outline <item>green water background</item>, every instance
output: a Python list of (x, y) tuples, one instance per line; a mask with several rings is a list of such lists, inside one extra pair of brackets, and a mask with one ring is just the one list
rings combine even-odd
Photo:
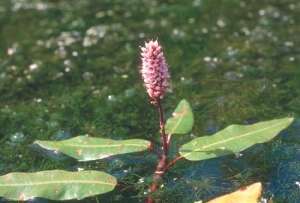
[[(158, 1), (120, 0), (1, 0), (0, 5), (0, 169), (1, 175), (15, 171), (36, 171), (54, 169), (64, 169), (71, 170), (78, 167), (105, 171), (118, 177), (120, 181), (138, 190), (139, 196), (118, 188), (109, 194), (96, 197), (110, 202), (138, 202), (149, 185), (157, 161), (152, 154), (130, 155), (105, 161), (79, 163), (70, 158), (37, 149), (32, 143), (36, 140), (57, 140), (87, 134), (92, 136), (116, 139), (145, 138), (159, 146), (159, 130), (157, 110), (146, 93), (139, 74), (140, 54), (139, 46), (149, 39), (158, 39), (161, 44), (169, 66), (171, 87), (163, 101), (165, 118), (169, 117), (180, 100), (184, 98), (190, 102), (195, 116), (195, 126), (190, 134), (175, 138), (171, 156), (176, 156), (176, 148), (194, 137), (213, 133), (231, 124), (245, 124), (291, 116), (298, 117), (300, 110), (300, 47), (300, 2), (296, 0), (247, 0), (243, 1), (231, 0)], [(292, 127), (269, 143), (251, 148), (239, 155), (199, 162), (178, 161), (178, 165), (171, 168), (161, 193), (164, 202), (193, 202), (201, 199), (206, 200), (256, 181), (263, 181), (263, 197), (278, 202), (296, 203), (300, 198), (300, 182), (299, 121), (296, 119)], [(85, 202), (95, 202), (95, 197), (79, 200)]]

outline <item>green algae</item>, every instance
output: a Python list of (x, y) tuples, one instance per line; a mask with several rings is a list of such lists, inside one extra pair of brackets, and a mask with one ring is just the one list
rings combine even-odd
[[(190, 102), (195, 116), (195, 125), (192, 131), (192, 136), (199, 136), (205, 134), (208, 125), (221, 128), (233, 123), (242, 124), (251, 120), (268, 120), (290, 115), (299, 116), (300, 93), (299, 89), (300, 73), (299, 37), (300, 5), (297, 1), (277, 0), (270, 3), (256, 0), (238, 1), (134, 1), (109, 1), (81, 0), (71, 1), (8, 0), (0, 2), (0, 142), (2, 149), (0, 153), (1, 166), (0, 173), (4, 174), (13, 171), (31, 171), (53, 169), (64, 169), (73, 166), (111, 170), (109, 164), (102, 162), (97, 164), (87, 163), (77, 163), (70, 159), (62, 161), (54, 160), (46, 154), (36, 152), (30, 146), (36, 139), (49, 140), (58, 132), (65, 131), (74, 136), (81, 134), (118, 139), (127, 138), (147, 138), (155, 143), (159, 142), (159, 130), (156, 108), (150, 105), (150, 99), (145, 92), (138, 71), (140, 65), (139, 46), (149, 39), (158, 39), (162, 45), (171, 73), (171, 92), (166, 94), (163, 103), (166, 116), (170, 115), (178, 101), (184, 98)], [(269, 186), (264, 195), (268, 198), (275, 194), (275, 199), (293, 202), (297, 197), (295, 181), (300, 181), (292, 176), (300, 171), (295, 162), (300, 155), (293, 153), (299, 143), (297, 124), (291, 131), (289, 138), (280, 138), (270, 144), (266, 144), (263, 152), (259, 151), (258, 161), (254, 163), (250, 155), (245, 154), (242, 163), (236, 165), (236, 158), (230, 157), (225, 161), (227, 168), (224, 172), (217, 171), (210, 176), (231, 181), (234, 187), (251, 182), (255, 176)], [(215, 191), (200, 193), (191, 186), (188, 193), (185, 189), (187, 180), (194, 184), (205, 179), (183, 173), (187, 170), (186, 165), (180, 163), (170, 172), (169, 181), (177, 177), (180, 182), (170, 181), (169, 188), (162, 191), (166, 202), (179, 199), (186, 202), (209, 198), (219, 193)], [(122, 180), (131, 186), (138, 188), (142, 195), (151, 181), (146, 178), (152, 175), (155, 159), (149, 155), (152, 162)], [(131, 202), (139, 199), (129, 192), (114, 191), (115, 198), (107, 197), (109, 202)], [(291, 178), (282, 179), (271, 173), (277, 165), (281, 171), (286, 167), (291, 171)], [(12, 144), (11, 136), (17, 133), (22, 133), (25, 139), (21, 142)], [(281, 146), (282, 142), (291, 142), (283, 156), (275, 156), (285, 149)], [(142, 177), (149, 181), (141, 185), (135, 184)], [(222, 163), (211, 164), (217, 168), (222, 168)], [(209, 181), (211, 189), (216, 187), (214, 181)], [(228, 182), (224, 181), (223, 191), (228, 187)], [(200, 170), (199, 177), (208, 174)], [(191, 168), (195, 171), (196, 164), (191, 164)], [(228, 173), (227, 169), (237, 173), (233, 174)], [(242, 174), (238, 179), (235, 174)], [(133, 164), (128, 164), (132, 167), (138, 167)], [(183, 140), (173, 140), (179, 143)]]

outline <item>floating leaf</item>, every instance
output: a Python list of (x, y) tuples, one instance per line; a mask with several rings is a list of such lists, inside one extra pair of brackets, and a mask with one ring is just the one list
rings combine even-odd
[(184, 99), (180, 101), (180, 102), (173, 113), (173, 117), (169, 118), (166, 123), (165, 128), (165, 132), (168, 134), (183, 134), (188, 133), (192, 129), (194, 121), (192, 109), (190, 107), (189, 103), (185, 100)]
[(216, 198), (206, 203), (256, 203), (258, 202), (258, 198), (261, 196), (262, 186), (260, 182), (259, 182), (248, 186), (240, 188), (240, 189), (232, 193)]
[(116, 179), (112, 176), (106, 173), (98, 171), (91, 171), (71, 172), (60, 170), (53, 170), (51, 171), (44, 171), (33, 173), (22, 173), (18, 172), (14, 173), (10, 173), (0, 177), (0, 196), (7, 199), (24, 201), (36, 197), (40, 197), (55, 200), (60, 200), (81, 199), (89, 196), (96, 195), (108, 192), (114, 189), (114, 188), (117, 183)]
[(138, 152), (147, 149), (151, 142), (144, 140), (140, 139), (122, 140), (114, 140), (101, 138), (97, 138), (86, 136), (78, 136), (67, 140), (59, 141), (42, 141), (38, 140), (34, 142), (44, 148), (53, 150), (61, 152), (74, 158), (83, 161), (87, 161), (101, 159), (114, 155), (134, 152)]
[(294, 118), (284, 118), (275, 120), (262, 122), (250, 125), (242, 126), (244, 125), (231, 125), (219, 132), (211, 136), (205, 136), (197, 138), (182, 146), (179, 151), (182, 157), (184, 157), (189, 160), (197, 161), (231, 154), (239, 152), (257, 143), (262, 143), (268, 141), (274, 137), (282, 130), (289, 126), (293, 122)]

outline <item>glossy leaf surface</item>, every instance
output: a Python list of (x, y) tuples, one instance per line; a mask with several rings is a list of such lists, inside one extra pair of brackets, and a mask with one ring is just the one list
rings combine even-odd
[(192, 110), (189, 104), (186, 100), (182, 99), (176, 108), (173, 113), (173, 117), (169, 118), (166, 122), (165, 128), (165, 132), (168, 134), (184, 134), (189, 132), (192, 128), (194, 123), (194, 119)]
[(197, 138), (182, 146), (179, 150), (180, 155), (185, 158), (189, 160), (197, 161), (231, 154), (239, 152), (255, 144), (260, 143), (266, 142), (274, 137), (282, 130), (289, 126), (293, 122), (294, 118), (284, 118), (270, 121), (260, 122), (255, 124), (249, 125), (231, 125), (219, 132), (213, 135), (209, 136), (205, 136)]
[(112, 176), (103, 172), (97, 171), (91, 171), (71, 172), (60, 170), (53, 170), (51, 171), (44, 171), (33, 173), (22, 173), (18, 172), (14, 173), (10, 173), (0, 177), (0, 196), (10, 200), (27, 200), (34, 197), (41, 197), (54, 200), (58, 200), (81, 199), (89, 196), (96, 195), (108, 192), (114, 189), (114, 188), (117, 183), (116, 179)]
[(74, 158), (83, 161), (87, 161), (101, 159), (114, 155), (122, 154), (126, 153), (137, 152), (147, 149), (151, 142), (144, 140), (140, 139), (122, 140), (115, 140), (85, 136), (78, 136), (67, 140), (59, 141), (42, 141), (38, 140), (34, 142), (44, 148), (61, 152)]
[(232, 193), (216, 198), (206, 203), (256, 203), (258, 202), (258, 198), (261, 196), (262, 186), (260, 182), (247, 186), (243, 187), (236, 191)]

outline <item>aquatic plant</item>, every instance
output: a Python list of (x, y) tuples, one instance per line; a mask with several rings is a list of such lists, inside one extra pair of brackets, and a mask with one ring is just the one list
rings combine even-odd
[[(183, 158), (192, 161), (199, 161), (234, 154), (242, 151), (254, 145), (266, 142), (273, 138), (281, 131), (286, 128), (293, 122), (294, 118), (285, 118), (262, 122), (245, 126), (239, 125), (231, 125), (211, 136), (199, 136), (178, 148), (179, 155), (170, 161), (169, 153), (169, 149), (172, 143), (172, 136), (185, 135), (192, 130), (194, 123), (194, 119), (192, 109), (189, 104), (185, 99), (181, 100), (173, 113), (172, 117), (164, 121), (163, 110), (161, 101), (168, 89), (169, 84), (166, 79), (170, 78), (166, 61), (158, 41), (151, 40), (142, 47), (142, 64), (140, 72), (148, 94), (154, 100), (150, 103), (158, 107), (160, 131), (162, 138), (162, 150), (155, 148), (149, 140), (140, 139), (117, 140), (85, 136), (79, 136), (60, 141), (46, 141), (38, 140), (34, 142), (41, 147), (63, 153), (80, 161), (90, 161), (103, 159), (121, 154), (138, 152), (149, 150), (158, 155), (157, 167), (153, 171), (154, 180), (151, 186), (149, 184), (149, 190), (143, 198), (144, 202), (152, 203), (161, 198), (157, 195), (152, 195), (159, 190), (161, 182), (170, 167)], [(81, 199), (87, 197), (106, 193), (113, 190), (116, 186), (131, 189), (117, 182), (117, 178), (107, 173), (99, 171), (91, 170), (77, 171), (73, 172), (60, 170), (50, 170), (31, 173), (13, 172), (0, 177), (0, 195), (8, 200), (28, 200), (35, 197), (40, 197), (55, 200), (60, 200)], [(251, 202), (256, 201), (260, 193), (261, 184), (257, 183), (250, 186), (245, 189), (241, 189), (231, 195), (227, 195), (222, 199), (235, 198), (240, 198), (239, 200), (244, 202)], [(249, 195), (244, 195), (245, 191), (256, 192), (249, 201), (248, 201)], [(211, 202), (222, 202), (222, 200), (216, 199)]]

